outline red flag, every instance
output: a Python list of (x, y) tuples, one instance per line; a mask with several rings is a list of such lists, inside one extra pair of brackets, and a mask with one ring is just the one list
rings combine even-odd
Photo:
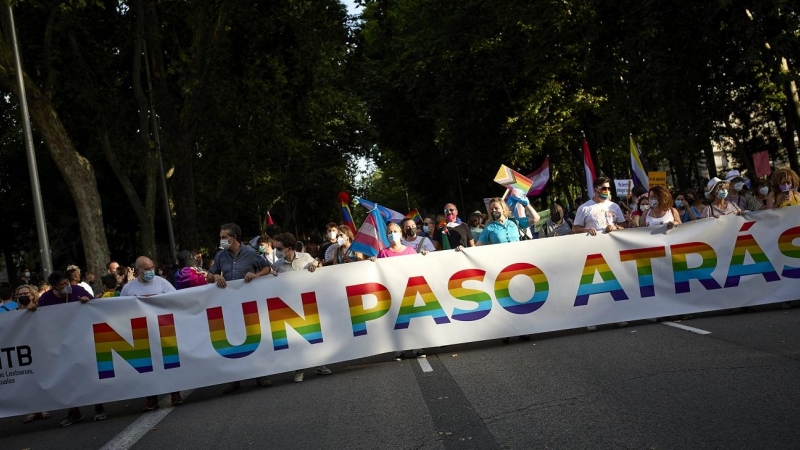
[(585, 137), (583, 139), (583, 149), (584, 165), (586, 177), (587, 187), (587, 191), (590, 197), (593, 196), (593, 183), (596, 178), (595, 171), (590, 152), (589, 148), (588, 143)]
[(267, 213), (267, 223), (268, 225), (272, 225), (274, 224), (273, 220), (269, 211)]

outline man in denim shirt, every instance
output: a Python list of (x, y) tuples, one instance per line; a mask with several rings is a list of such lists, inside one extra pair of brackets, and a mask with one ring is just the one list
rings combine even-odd
[[(220, 247), (223, 249), (216, 254), (213, 265), (206, 277), (208, 283), (214, 283), (220, 288), (225, 288), (228, 281), (243, 279), (247, 283), (260, 276), (271, 274), (271, 268), (264, 259), (251, 247), (243, 245), (241, 241), (241, 228), (233, 222), (221, 225), (220, 236)], [(224, 389), (223, 393), (228, 394), (241, 388), (240, 382), (236, 381), (228, 384)], [(270, 386), (271, 382), (268, 377), (264, 376), (256, 379), (258, 385), (265, 387)]]

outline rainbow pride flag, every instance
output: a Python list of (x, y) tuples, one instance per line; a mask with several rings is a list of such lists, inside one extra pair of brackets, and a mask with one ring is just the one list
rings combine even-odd
[(344, 192), (340, 192), (338, 195), (338, 198), (341, 205), (342, 213), (342, 222), (349, 227), (351, 231), (355, 234), (357, 231), (354, 224), (351, 213), (349, 209), (349, 201), (350, 199), (348, 194)]
[(407, 219), (411, 219), (415, 222), (417, 223), (422, 221), (422, 218), (417, 209), (418, 208), (414, 208), (404, 217)]
[(522, 190), (526, 195), (533, 185), (533, 181), (527, 177), (513, 170), (505, 165), (501, 165), (494, 179), (494, 181), (510, 189), (516, 188)]

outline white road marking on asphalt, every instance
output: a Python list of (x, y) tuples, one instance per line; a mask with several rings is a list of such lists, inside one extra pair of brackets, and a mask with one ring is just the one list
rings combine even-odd
[(662, 322), (662, 324), (676, 328), (695, 333), (703, 335), (711, 334), (711, 332), (697, 328), (691, 327), (677, 323), (673, 322)]
[(432, 372), (433, 370), (432, 366), (430, 364), (427, 360), (427, 358), (417, 358), (417, 360), (423, 372)]
[[(128, 450), (140, 440), (145, 434), (151, 430), (174, 409), (171, 405), (171, 400), (170, 396), (165, 396), (159, 402), (159, 409), (152, 411), (143, 413), (140, 417), (102, 447), (101, 450)], [(185, 391), (181, 391), (181, 395), (185, 399), (193, 392), (193, 388)]]

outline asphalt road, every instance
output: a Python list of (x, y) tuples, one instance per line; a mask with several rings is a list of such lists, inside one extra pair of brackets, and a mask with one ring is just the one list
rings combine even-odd
[(222, 396), (222, 385), (191, 391), (183, 405), (142, 414), (143, 398), (107, 404), (108, 420), (91, 423), (92, 407), (83, 407), (86, 420), (62, 429), (57, 425), (67, 411), (52, 411), (53, 418), (23, 426), (21, 417), (0, 419), (0, 449), (174, 448), (179, 449), (256, 448), (351, 449), (523, 449), (534, 448), (734, 449), (800, 448), (800, 428), (796, 424), (800, 408), (800, 309), (783, 310), (770, 305), (755, 312), (707, 314), (679, 324), (710, 332), (703, 334), (645, 321), (623, 328), (604, 326), (594, 333), (576, 330), (534, 336), (529, 342), (514, 338), (506, 346), (498, 340), (429, 350), (427, 363), (412, 359), (395, 362), (390, 354), (330, 366), (334, 374), (320, 377), (307, 370), (305, 382), (293, 384), (291, 373), (272, 376), (273, 386), (263, 389), (250, 380), (238, 393)]

